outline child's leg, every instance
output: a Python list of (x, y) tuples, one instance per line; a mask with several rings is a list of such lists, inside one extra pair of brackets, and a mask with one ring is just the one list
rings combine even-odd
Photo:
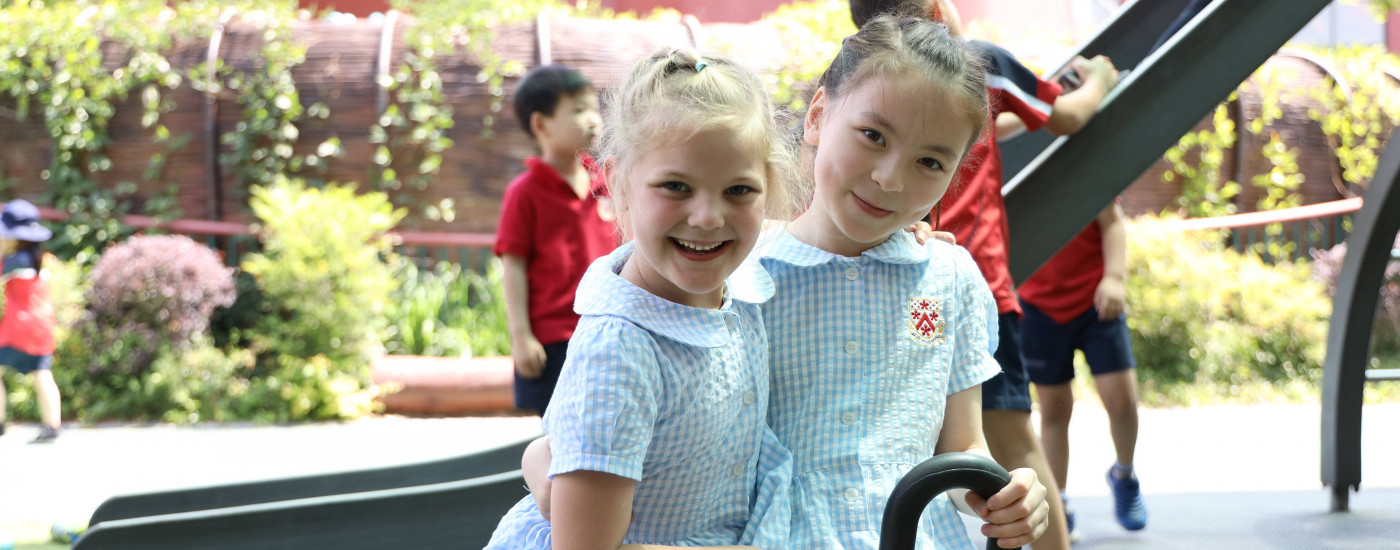
[(1117, 319), (1096, 322), (1086, 333), (1083, 346), (1086, 359), (1094, 376), (1096, 387), (1109, 418), (1111, 436), (1115, 446), (1118, 464), (1129, 467), (1133, 464), (1138, 428), (1138, 393), (1134, 359), (1131, 352), (1130, 337), (1122, 316)]
[[(7, 391), (2, 378), (0, 378), (0, 425), (4, 424), (7, 420)], [(1, 371), (4, 367), (0, 367)]]
[(1111, 434), (1117, 455), (1117, 464), (1108, 471), (1106, 478), (1114, 497), (1116, 520), (1127, 530), (1138, 530), (1146, 527), (1147, 515), (1138, 479), (1133, 468), (1134, 452), (1138, 430), (1137, 391), (1134, 360), (1131, 352), (1129, 336), (1124, 318), (1121, 314), (1117, 319), (1096, 322), (1087, 333), (1083, 349), (1095, 378), (1096, 386), (1109, 416)]
[(34, 371), (34, 388), (37, 396), (42, 425), (58, 430), (61, 422), (60, 413), (60, 395), (50, 369), (42, 369)]
[(1108, 414), (1111, 435), (1115, 448), (1118, 465), (1129, 466), (1133, 465), (1138, 428), (1138, 410), (1137, 383), (1134, 368), (1120, 371), (1096, 375), (1094, 379), (1098, 393)]
[(1067, 466), (1070, 453), (1068, 432), (1074, 405), (1072, 383), (1062, 383), (1053, 385), (1035, 384), (1034, 387), (1040, 408), (1041, 420), (1041, 439), (1046, 458), (1058, 486), (1063, 491), (1067, 485)]
[(999, 346), (994, 355), (1004, 371), (983, 384), (983, 429), (992, 457), (1006, 469), (1032, 468), (1047, 491), (1046, 499), (1050, 507), (1049, 528), (1031, 547), (1035, 550), (1057, 550), (1070, 548), (1069, 535), (1063, 506), (1053, 472), (1050, 468), (1031, 423), (1029, 387), (1025, 366), (1021, 359), (1019, 322), (1015, 313), (1000, 315), (999, 324)]
[(1041, 416), (1041, 439), (1046, 457), (1058, 486), (1063, 491), (1067, 482), (1067, 467), (1069, 456), (1068, 428), (1072, 417), (1074, 402), (1072, 383), (1074, 376), (1074, 354), (1077, 335), (1083, 324), (1082, 319), (1075, 319), (1068, 323), (1059, 323), (1029, 303), (1022, 302), (1024, 317), (1020, 320), (1021, 352), (1028, 378), (1034, 384)]
[(990, 451), (998, 463), (1008, 470), (1032, 468), (1047, 491), (1046, 500), (1049, 505), (1049, 526), (1045, 533), (1030, 546), (1035, 550), (1047, 550), (1068, 549), (1070, 545), (1068, 527), (1058, 485), (1032, 426), (1029, 411), (997, 410), (983, 410), (983, 427)]

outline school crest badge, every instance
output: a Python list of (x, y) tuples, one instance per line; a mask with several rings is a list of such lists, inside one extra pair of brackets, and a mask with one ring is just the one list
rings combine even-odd
[(942, 309), (941, 304), (938, 300), (926, 298), (911, 298), (909, 317), (907, 321), (911, 337), (917, 342), (926, 346), (930, 346), (942, 343), (944, 338), (945, 321), (942, 316)]

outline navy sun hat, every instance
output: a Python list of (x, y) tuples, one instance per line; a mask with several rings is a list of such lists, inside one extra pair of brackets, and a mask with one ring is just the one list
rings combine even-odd
[(0, 237), (17, 240), (36, 242), (42, 242), (52, 237), (52, 232), (39, 223), (40, 218), (38, 208), (27, 201), (18, 199), (6, 202), (3, 211), (0, 215)]

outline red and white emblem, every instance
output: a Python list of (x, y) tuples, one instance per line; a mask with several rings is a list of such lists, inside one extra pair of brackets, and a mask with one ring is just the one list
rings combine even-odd
[(925, 298), (911, 298), (908, 324), (910, 335), (915, 341), (927, 346), (931, 346), (943, 342), (945, 322), (942, 316), (942, 309), (941, 304), (938, 300)]

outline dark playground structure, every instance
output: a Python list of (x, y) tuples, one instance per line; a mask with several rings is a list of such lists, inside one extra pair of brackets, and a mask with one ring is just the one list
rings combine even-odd
[[(1076, 53), (1089, 57), (1103, 53), (1131, 72), (1106, 99), (1098, 115), (1079, 133), (1061, 139), (1041, 133), (1022, 136), (1006, 144), (1007, 174), (1015, 174), (1004, 190), (1011, 228), (1011, 271), (1018, 281), (1030, 275), (1183, 134), (1320, 11), (1330, 0), (1217, 0), (1155, 52), (1148, 53), (1158, 37), (1186, 6), (1188, 0), (1153, 0), (1132, 3)], [(76, 543), (76, 550), (143, 549), (478, 548), (485, 544), (503, 513), (526, 494), (518, 465), (527, 440), (461, 457), (385, 468), (112, 497), (93, 514), (88, 532)], [(1353, 490), (1360, 489), (1362, 390), (1366, 382), (1400, 380), (1400, 372), (1366, 370), (1375, 301), (1400, 221), (1400, 141), (1393, 141), (1385, 152), (1354, 224), (1334, 303), (1323, 378), (1321, 482), (1328, 488), (1324, 499), (1315, 494), (1224, 495), (1154, 500), (1154, 530), (1187, 533), (1171, 542), (1125, 538), (1079, 546), (1092, 548), (1400, 548), (1400, 507), (1349, 512)], [(900, 539), (890, 522), (912, 524), (929, 498), (949, 485), (967, 486), (968, 480), (931, 476), (933, 470), (977, 470), (974, 466), (934, 461), (916, 468), (895, 492), (886, 522), (884, 549), (912, 548), (912, 538)], [(1223, 457), (1221, 468), (1243, 468), (1264, 457)], [(1395, 503), (1392, 490), (1380, 494)]]

